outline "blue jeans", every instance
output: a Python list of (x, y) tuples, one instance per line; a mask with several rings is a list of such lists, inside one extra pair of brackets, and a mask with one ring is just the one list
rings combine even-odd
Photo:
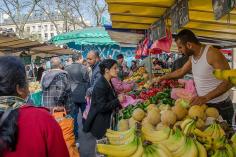
[[(86, 107), (86, 103), (73, 103), (75, 104), (73, 113), (74, 123), (74, 130), (75, 138), (78, 139), (78, 118), (79, 110), (81, 110), (83, 116), (83, 112), (84, 112)], [(85, 119), (82, 117), (82, 124), (84, 124)]]

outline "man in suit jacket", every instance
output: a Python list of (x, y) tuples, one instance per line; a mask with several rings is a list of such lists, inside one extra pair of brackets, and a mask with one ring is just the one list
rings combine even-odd
[[(73, 117), (75, 120), (75, 134), (77, 139), (78, 133), (78, 122), (77, 124), (79, 109), (80, 109), (83, 115), (83, 113), (86, 107), (86, 99), (85, 101), (86, 92), (89, 86), (89, 74), (86, 67), (82, 64), (83, 60), (82, 54), (80, 53), (74, 53), (72, 57), (73, 62), (72, 64), (65, 67), (65, 71), (67, 71), (69, 75), (72, 92), (72, 100), (75, 105), (75, 108), (73, 112)], [(83, 124), (84, 123), (84, 119), (82, 119)]]

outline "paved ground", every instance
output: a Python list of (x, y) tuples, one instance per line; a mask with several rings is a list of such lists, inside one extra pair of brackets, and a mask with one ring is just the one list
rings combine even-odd
[(80, 147), (79, 149), (80, 153), (80, 157), (95, 157), (94, 148), (95, 150), (96, 141), (94, 141), (94, 139), (90, 133), (84, 133), (82, 130), (82, 120), (81, 115), (80, 113), (78, 117), (79, 119), (79, 141)]

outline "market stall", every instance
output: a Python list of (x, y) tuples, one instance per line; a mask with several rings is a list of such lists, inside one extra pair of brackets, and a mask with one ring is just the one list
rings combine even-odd
[[(28, 39), (21, 39), (15, 36), (10, 35), (6, 34), (0, 34), (0, 54), (3, 55), (19, 56), (25, 64), (26, 65), (30, 65), (31, 69), (35, 69), (32, 63), (32, 60), (34, 60), (39, 57), (42, 58), (46, 58), (54, 56), (69, 55), (73, 54), (72, 50), (59, 47), (57, 47), (54, 45), (50, 45), (45, 43), (41, 43), (37, 41), (32, 41)], [(35, 77), (32, 78), (28, 78), (29, 80), (29, 90), (31, 94), (31, 98), (34, 102), (35, 105), (40, 106), (41, 104), (41, 86), (39, 82), (37, 82)], [(31, 71), (33, 72), (33, 76), (35, 76), (34, 71), (34, 70)]]
[[(205, 104), (191, 106), (190, 102), (197, 94), (194, 83), (192, 79), (166, 80), (159, 82), (159, 77), (152, 74), (152, 80), (150, 80), (147, 73), (148, 69), (141, 67), (138, 71), (128, 78), (123, 81), (127, 82), (134, 81), (138, 86), (131, 91), (124, 94), (141, 101), (124, 106), (119, 112), (119, 121), (117, 126), (117, 130), (108, 129), (106, 133), (105, 138), (97, 142), (97, 151), (101, 154), (109, 156), (131, 156), (136, 157), (140, 156), (183, 157), (196, 157), (219, 156), (230, 157), (236, 156), (236, 139), (235, 127), (223, 119), (217, 108), (208, 106)], [(133, 0), (122, 1), (116, 0), (107, 0), (109, 11), (111, 15), (112, 27), (120, 29), (138, 29), (145, 30), (145, 38), (138, 43), (137, 52), (137, 59), (142, 58), (144, 56), (158, 55), (164, 52), (171, 53), (173, 49), (172, 41), (172, 37), (183, 28), (187, 28), (191, 30), (198, 36), (200, 41), (204, 43), (210, 43), (221, 48), (231, 48), (235, 46), (235, 32), (236, 28), (234, 23), (235, 17), (234, 1), (225, 1), (209, 0), (205, 1), (189, 0), (190, 1), (182, 0), (177, 1), (167, 0), (149, 0), (145, 1)], [(236, 84), (236, 75), (235, 70), (215, 70), (213, 73), (217, 79), (230, 81), (231, 83)], [(230, 51), (223, 51), (224, 54)], [(163, 71), (164, 74), (170, 71)]]

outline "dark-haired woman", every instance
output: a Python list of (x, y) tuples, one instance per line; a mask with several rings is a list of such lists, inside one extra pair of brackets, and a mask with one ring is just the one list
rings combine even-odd
[(123, 100), (124, 99), (122, 95), (118, 96), (117, 95), (112, 85), (111, 80), (112, 78), (117, 77), (118, 73), (118, 66), (116, 61), (111, 59), (104, 59), (100, 64), (100, 71), (102, 75), (97, 82), (94, 87), (92, 95), (91, 106), (89, 113), (84, 126), (84, 131), (87, 132), (91, 132), (93, 136), (97, 139), (101, 139), (105, 134), (106, 130), (110, 127), (111, 121), (111, 116), (114, 111), (118, 108), (119, 108), (120, 104)]
[(18, 58), (14, 57), (0, 57), (0, 156), (3, 157), (69, 157), (69, 155), (60, 127), (46, 109), (42, 108), (37, 108), (26, 104), (26, 100), (29, 92), (28, 87), (26, 80), (26, 74), (24, 66)]

